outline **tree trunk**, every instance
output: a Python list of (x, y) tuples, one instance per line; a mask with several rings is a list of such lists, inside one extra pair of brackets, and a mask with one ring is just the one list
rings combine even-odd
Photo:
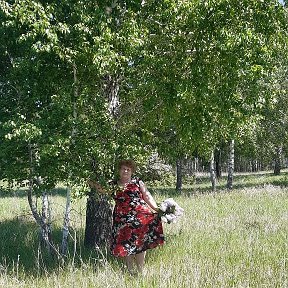
[[(96, 248), (103, 245), (107, 246), (111, 236), (112, 220), (112, 209), (107, 197), (104, 195), (95, 195), (92, 190), (87, 200), (86, 211), (86, 219), (84, 245), (88, 247)], [(120, 103), (119, 98), (119, 86), (120, 78), (116, 76), (107, 75), (104, 79), (103, 86), (103, 92), (109, 104), (108, 108), (108, 112), (111, 118), (115, 120), (120, 115), (118, 115)], [(117, 129), (115, 125), (115, 135), (117, 135)]]
[(45, 245), (49, 254), (51, 253), (51, 214), (49, 202), (48, 197), (48, 195), (46, 191), (45, 190), (42, 194), (42, 215), (41, 219), (42, 225), (42, 232), (41, 230), (43, 244)]
[(212, 186), (212, 191), (215, 191), (216, 189), (216, 179), (215, 166), (214, 151), (212, 151), (210, 159), (210, 179)]
[(257, 172), (257, 160), (253, 159), (251, 161), (251, 171), (253, 172)]
[(274, 160), (274, 175), (280, 175), (281, 169), (281, 161), (282, 151), (282, 147), (277, 147)]
[(180, 158), (176, 160), (176, 191), (181, 192), (182, 188), (182, 161)]
[(86, 211), (86, 221), (85, 234), (84, 245), (87, 247), (96, 248), (100, 246), (108, 246), (110, 240), (112, 224), (112, 208), (109, 202), (107, 197), (103, 195), (96, 197), (92, 190), (87, 200)]
[(66, 200), (66, 206), (65, 210), (64, 221), (62, 231), (62, 236), (61, 253), (64, 257), (65, 256), (67, 255), (68, 247), (68, 243), (69, 229), (70, 221), (71, 203), (71, 188), (69, 187), (67, 187)]
[(229, 147), (228, 165), (228, 172), (227, 183), (227, 187), (228, 189), (232, 189), (233, 185), (234, 166), (234, 140), (231, 140)]
[(222, 175), (222, 168), (221, 165), (222, 167), (221, 159), (222, 161), (221, 156), (222, 156), (221, 149), (221, 148), (217, 148), (216, 147), (214, 156), (215, 158), (215, 170), (217, 179), (220, 179)]
[[(71, 201), (71, 187), (68, 186), (66, 192), (67, 190), (66, 197), (66, 206), (65, 210), (63, 226), (62, 231), (62, 235), (61, 254), (64, 256), (66, 256), (68, 249), (68, 245), (69, 227), (70, 223)], [(73, 124), (71, 134), (71, 143), (74, 144), (75, 142), (75, 137), (77, 132), (76, 128), (77, 112), (77, 100), (79, 93), (79, 88), (77, 74), (77, 67), (74, 61), (73, 66), (73, 75), (74, 79), (73, 84), (73, 89), (74, 89), (72, 98), (73, 110)], [(70, 172), (69, 173), (68, 180), (71, 176)]]
[(46, 192), (45, 193), (42, 197), (42, 205), (44, 205), (42, 208), (42, 215), (40, 216), (38, 212), (37, 207), (33, 200), (33, 192), (31, 188), (31, 186), (28, 191), (28, 202), (33, 216), (40, 229), (40, 237), (41, 235), (40, 241), (45, 247), (47, 250), (48, 254), (58, 255), (56, 256), (60, 259), (60, 255), (58, 251), (54, 246), (52, 241), (51, 228), (50, 211), (49, 204)]
[(30, 209), (34, 218), (40, 229), (40, 236), (41, 234), (40, 242), (46, 247), (49, 254), (52, 252), (56, 254), (59, 254), (56, 248), (52, 245), (51, 234), (51, 228), (50, 213), (48, 197), (47, 192), (43, 192), (42, 197), (42, 213), (41, 217), (38, 211), (37, 206), (33, 200), (33, 195), (34, 177), (34, 171), (33, 167), (34, 159), (33, 145), (29, 142), (28, 146), (30, 167), (29, 170), (29, 188), (27, 196)]
[(117, 118), (120, 104), (119, 97), (119, 79), (118, 77), (114, 77), (114, 79), (111, 75), (107, 75), (104, 80), (104, 93), (106, 96), (109, 104), (108, 109), (108, 111), (111, 117), (115, 119)]
[(196, 173), (199, 172), (199, 161), (198, 157), (195, 157), (194, 160), (193, 164), (194, 162), (194, 169), (193, 167), (194, 171), (192, 172)]

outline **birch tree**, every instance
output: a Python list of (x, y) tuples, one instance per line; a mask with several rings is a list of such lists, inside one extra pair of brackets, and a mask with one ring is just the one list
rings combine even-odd
[(215, 191), (216, 189), (216, 179), (215, 164), (214, 149), (211, 153), (210, 162), (210, 179), (212, 187), (212, 191)]
[[(61, 248), (61, 254), (65, 256), (66, 256), (68, 249), (68, 245), (69, 227), (70, 223), (71, 203), (71, 186), (68, 184), (66, 191), (67, 191), (66, 198), (66, 204), (64, 218), (63, 228), (63, 232)], [(76, 105), (79, 95), (79, 89), (78, 84), (79, 86), (77, 75), (77, 67), (74, 61), (73, 66), (73, 97), (71, 103), (72, 101), (73, 113), (72, 115), (73, 119), (73, 123), (71, 133), (71, 141), (72, 145), (75, 145), (75, 139), (77, 131), (76, 129), (77, 115), (77, 103)], [(69, 179), (70, 179), (72, 175), (68, 167)]]
[(234, 163), (234, 139), (232, 139), (229, 144), (228, 164), (227, 167), (228, 172), (227, 181), (227, 187), (228, 189), (232, 189), (233, 185)]
[(182, 153), (192, 155), (196, 148), (209, 158), (208, 152), (220, 141), (227, 140), (238, 134), (239, 129), (249, 123), (251, 117), (263, 111), (263, 103), (271, 98), (269, 86), (269, 79), (275, 69), (275, 64), (278, 60), (276, 55), (280, 53), (287, 36), (287, 14), (281, 5), (276, 1), (254, 2), (216, 1), (205, 2), (197, 1), (179, 1), (177, 8), (170, 0), (152, 7), (147, 4), (151, 12), (148, 18), (143, 20), (147, 32), (147, 40), (137, 66), (139, 78), (142, 84), (134, 87), (143, 95), (150, 95), (154, 98), (142, 97), (144, 110), (148, 114), (152, 107), (157, 107), (157, 116), (143, 118), (141, 124), (153, 132), (155, 137), (159, 137), (157, 144), (160, 150), (166, 150), (173, 141), (169, 143), (166, 138), (161, 139), (163, 132), (171, 130), (177, 135)]

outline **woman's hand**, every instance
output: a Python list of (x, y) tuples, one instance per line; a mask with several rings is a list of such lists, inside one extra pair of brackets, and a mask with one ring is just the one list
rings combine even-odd
[(87, 183), (91, 188), (95, 188), (98, 192), (105, 194), (106, 194), (109, 192), (103, 188), (99, 183), (90, 179), (89, 180), (88, 178)]

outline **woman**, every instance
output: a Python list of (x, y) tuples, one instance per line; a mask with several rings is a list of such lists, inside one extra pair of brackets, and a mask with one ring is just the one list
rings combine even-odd
[[(119, 179), (114, 186), (113, 197), (115, 201), (115, 205), (113, 213), (113, 221), (111, 245), (111, 251), (114, 256), (119, 257), (124, 257), (129, 272), (133, 273), (133, 264), (135, 260), (139, 272), (143, 271), (146, 250), (154, 248), (164, 243), (164, 238), (161, 220), (157, 214), (158, 208), (156, 203), (152, 196), (147, 189), (143, 181), (136, 178), (132, 178), (132, 174), (135, 172), (136, 168), (134, 161), (130, 160), (122, 160), (119, 164)], [(100, 185), (90, 180), (89, 184), (95, 187), (99, 192), (104, 192)]]

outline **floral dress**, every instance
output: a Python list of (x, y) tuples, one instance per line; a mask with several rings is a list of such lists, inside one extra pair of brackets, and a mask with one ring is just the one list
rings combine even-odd
[(157, 214), (152, 212), (143, 198), (142, 192), (140, 190), (139, 179), (134, 179), (122, 189), (117, 188), (114, 198), (115, 202), (116, 202), (113, 213), (113, 221), (112, 236), (111, 251), (114, 256), (123, 257), (144, 252), (145, 250), (153, 248), (164, 243), (164, 237), (161, 219)]

